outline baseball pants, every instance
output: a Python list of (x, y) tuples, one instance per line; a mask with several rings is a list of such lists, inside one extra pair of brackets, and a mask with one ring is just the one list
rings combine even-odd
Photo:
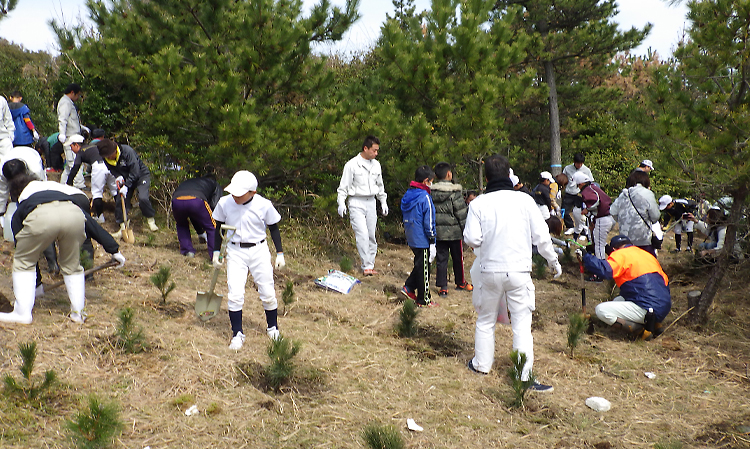
[(275, 294), (271, 257), (267, 240), (250, 248), (243, 248), (229, 242), (227, 249), (228, 312), (235, 312), (243, 310), (245, 291), (248, 271), (252, 276), (257, 288), (264, 310), (268, 311), (277, 309), (277, 300)]
[[(71, 150), (70, 146), (64, 146), (64, 153), (65, 159), (63, 171), (61, 175), (60, 182), (62, 184), (66, 184), (76, 157), (76, 154)], [(77, 173), (73, 181), (73, 186), (81, 190), (85, 188), (85, 183), (82, 166)]]
[(611, 301), (601, 303), (595, 307), (595, 313), (600, 320), (611, 326), (616, 322), (617, 318), (622, 318), (637, 323), (643, 324), (647, 311), (634, 303), (626, 300), (621, 296), (617, 296)]
[(215, 222), (212, 217), (212, 212), (210, 207), (204, 200), (190, 196), (188, 197), (177, 197), (172, 199), (172, 209), (176, 224), (176, 229), (180, 247), (180, 252), (183, 256), (189, 252), (195, 253), (191, 238), (190, 225), (191, 222), (197, 234), (201, 234), (206, 233), (209, 258), (213, 256), (213, 250), (215, 231)]
[(117, 191), (115, 182), (115, 178), (108, 170), (104, 162), (96, 162), (92, 164), (91, 185), (91, 191), (93, 199), (99, 199), (103, 198), (104, 188), (108, 187), (113, 198), (117, 195)]
[(374, 262), (377, 252), (377, 243), (375, 234), (377, 219), (376, 201), (374, 197), (348, 197), (348, 205), (351, 224), (355, 235), (357, 249), (361, 259), (361, 270), (374, 269)]
[(606, 215), (608, 216), (596, 218), (594, 223), (593, 236), (595, 255), (598, 259), (606, 260), (608, 256), (607, 255), (605, 249), (607, 242), (607, 237), (615, 222), (611, 215)]
[(475, 333), (475, 353), (472, 363), (477, 370), (485, 373), (489, 372), (494, 362), (495, 344), (495, 328), (501, 308), (501, 299), (505, 297), (510, 314), (511, 326), (513, 333), (513, 349), (526, 354), (527, 360), (522, 373), (522, 380), (527, 380), (532, 370), (534, 357), (533, 344), (533, 338), (531, 332), (532, 312), (535, 308), (535, 288), (529, 272), (481, 272), (481, 295), (473, 297), (474, 306), (477, 313), (477, 319)]

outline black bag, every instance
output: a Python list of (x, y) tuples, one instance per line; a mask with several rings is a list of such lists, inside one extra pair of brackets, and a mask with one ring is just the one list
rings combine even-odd
[(651, 241), (651, 246), (655, 249), (657, 250), (662, 248), (663, 240), (659, 239), (652, 232)]

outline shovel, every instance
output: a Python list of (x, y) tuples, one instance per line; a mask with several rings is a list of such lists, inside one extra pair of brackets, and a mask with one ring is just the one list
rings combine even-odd
[(122, 207), (123, 217), (123, 222), (125, 226), (122, 232), (122, 240), (126, 243), (133, 244), (135, 241), (134, 234), (132, 230), (129, 226), (129, 222), (127, 216), (126, 208), (125, 203), (125, 197), (120, 193)]
[[(195, 312), (202, 321), (207, 321), (216, 316), (220, 309), (223, 298), (223, 296), (214, 293), (215, 286), (218, 278), (219, 269), (214, 266), (211, 282), (207, 292), (198, 292), (196, 297)], [(223, 239), (220, 251), (219, 259), (223, 261), (231, 235), (228, 235), (231, 230), (233, 235), (236, 230), (234, 226), (222, 225), (220, 231)]]

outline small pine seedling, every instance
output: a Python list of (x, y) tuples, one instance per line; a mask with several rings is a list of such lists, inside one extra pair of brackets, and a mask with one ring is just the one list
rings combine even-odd
[(574, 259), (573, 252), (574, 250), (572, 246), (568, 246), (564, 248), (563, 249), (563, 258), (562, 262), (566, 264), (571, 264), (573, 263), (575, 258)]
[(293, 281), (287, 281), (285, 288), (282, 294), (282, 301), (286, 307), (291, 304), (295, 301), (294, 285)]
[(92, 268), (93, 266), (93, 259), (90, 254), (86, 251), (82, 249), (81, 248), (79, 257), (80, 261), (80, 264), (84, 270), (88, 270)]
[(35, 382), (32, 378), (32, 373), (37, 353), (37, 343), (33, 341), (26, 343), (19, 343), (19, 350), (23, 363), (20, 368), (23, 378), (21, 382), (16, 381), (9, 373), (4, 378), (5, 391), (7, 395), (17, 397), (27, 402), (39, 400), (51, 387), (57, 379), (57, 374), (52, 370), (45, 371), (44, 380), (40, 383)]
[(547, 267), (547, 262), (541, 254), (535, 254), (532, 256), (533, 268), (533, 273), (535, 278), (540, 280), (545, 279), (546, 275)]
[(270, 341), (267, 352), (271, 362), (265, 369), (265, 374), (266, 382), (276, 391), (293, 376), (295, 368), (293, 359), (299, 353), (301, 346), (300, 341), (292, 341), (281, 336)]
[(416, 335), (418, 328), (416, 319), (419, 312), (418, 308), (414, 300), (410, 298), (407, 298), (403, 305), (399, 315), (399, 321), (396, 329), (400, 337), (412, 337)]
[(341, 260), (340, 261), (340, 271), (344, 272), (345, 273), (350, 272), (353, 268), (353, 261), (347, 256), (343, 256)]
[(581, 338), (588, 327), (590, 321), (582, 314), (575, 313), (570, 315), (569, 316), (569, 325), (567, 333), (567, 344), (570, 349), (571, 357)]
[(522, 379), (523, 368), (527, 361), (527, 357), (525, 353), (521, 353), (517, 350), (514, 350), (510, 355), (512, 366), (508, 368), (507, 374), (508, 374), (514, 393), (514, 399), (511, 406), (516, 408), (524, 406), (525, 395), (530, 387), (533, 386), (536, 380), (533, 372), (530, 372), (528, 380), (524, 381)]
[(167, 296), (176, 288), (175, 282), (171, 282), (171, 285), (169, 282), (171, 275), (171, 268), (168, 266), (160, 266), (158, 273), (151, 275), (150, 280), (154, 286), (156, 286), (160, 291), (163, 303), (166, 303)]
[(87, 406), (76, 414), (72, 420), (68, 420), (65, 425), (76, 447), (82, 449), (95, 449), (110, 447), (114, 441), (114, 437), (119, 434), (123, 427), (119, 419), (119, 411), (117, 407), (114, 403), (104, 403), (94, 396), (90, 396), (87, 402)]
[(145, 339), (143, 330), (140, 326), (136, 326), (134, 320), (134, 309), (127, 307), (118, 311), (118, 323), (116, 329), (116, 345), (125, 351), (132, 354), (142, 352), (145, 348)]
[(362, 437), (366, 445), (369, 449), (402, 449), (406, 446), (399, 431), (392, 426), (385, 426), (381, 424), (373, 423), (369, 423), (362, 432)]

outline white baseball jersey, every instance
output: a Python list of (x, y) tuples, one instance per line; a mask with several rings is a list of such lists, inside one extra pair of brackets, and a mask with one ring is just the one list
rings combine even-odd
[(236, 203), (232, 195), (228, 195), (221, 198), (213, 212), (213, 218), (230, 226), (236, 227), (236, 231), (229, 241), (237, 243), (257, 243), (266, 238), (266, 227), (277, 223), (281, 220), (281, 216), (270, 201), (256, 193), (250, 202), (244, 205)]

